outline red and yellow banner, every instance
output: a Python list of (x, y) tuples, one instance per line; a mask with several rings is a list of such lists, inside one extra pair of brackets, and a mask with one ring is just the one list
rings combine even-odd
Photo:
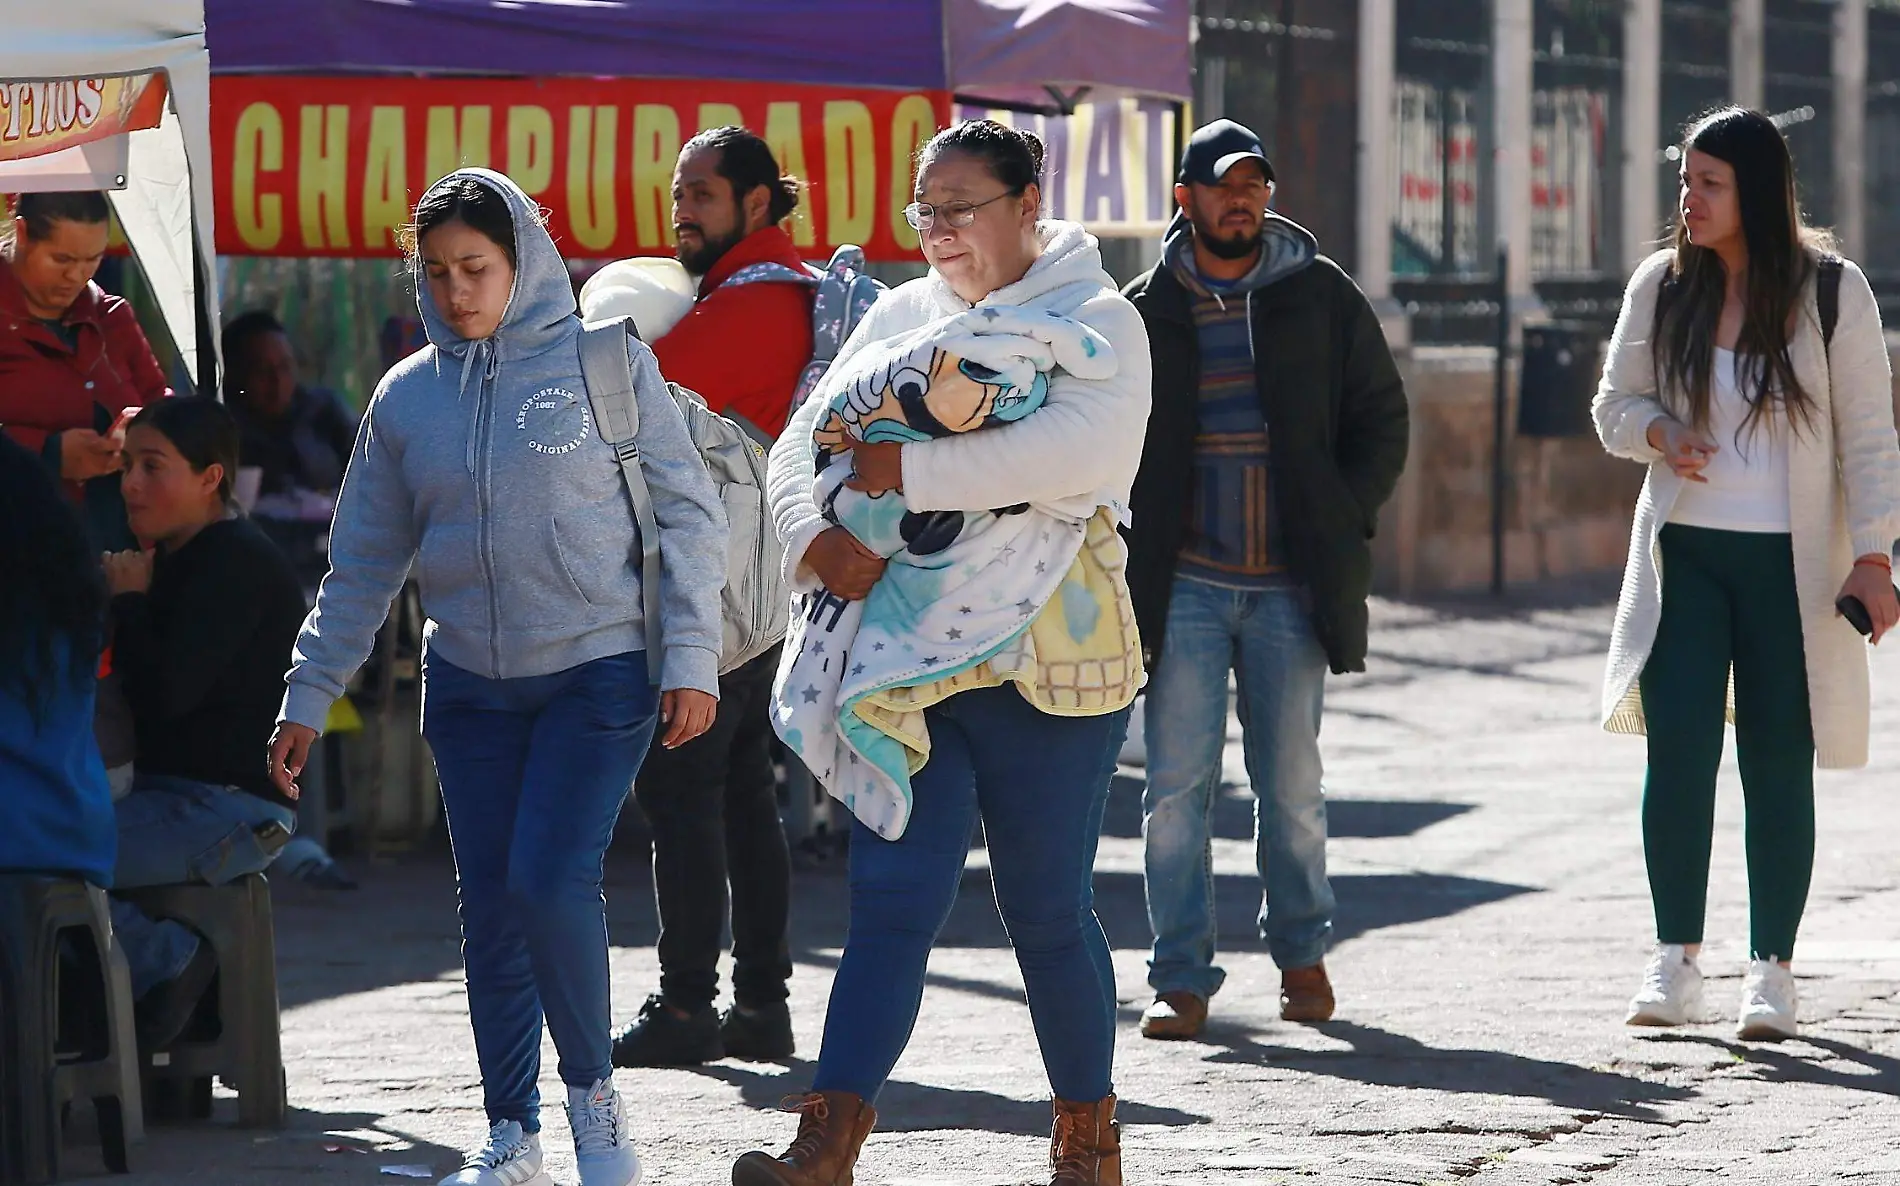
[(122, 133), (157, 127), (162, 119), (167, 86), (162, 73), (130, 76), (31, 82), (0, 80), (0, 161), (29, 158), (72, 148)]
[(791, 228), (798, 245), (816, 259), (840, 243), (857, 243), (876, 260), (915, 259), (917, 238), (900, 213), (910, 199), (914, 153), (950, 116), (948, 95), (784, 84), (630, 79), (377, 79), (223, 75), (213, 79), (212, 107), (217, 203), (217, 249), (224, 254), (361, 257), (396, 253), (393, 237), (428, 184), (457, 167), (477, 164), (505, 171), (550, 211), (549, 228), (565, 256), (608, 257), (671, 253), (671, 176), (681, 145), (700, 129), (733, 123), (749, 126), (770, 143), (782, 169), (809, 183)]

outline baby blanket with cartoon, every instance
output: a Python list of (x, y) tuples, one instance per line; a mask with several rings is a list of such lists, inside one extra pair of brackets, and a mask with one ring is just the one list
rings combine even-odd
[[(773, 717), (776, 730), (830, 793), (882, 837), (901, 836), (910, 812), (910, 777), (929, 757), (921, 710), (891, 712), (890, 691), (930, 684), (955, 687), (957, 679), (1017, 644), (1051, 600), (1100, 601), (1107, 596), (1073, 573), (1092, 526), (1023, 503), (982, 512), (909, 511), (900, 492), (871, 496), (845, 487), (853, 466), (845, 441), (916, 443), (1010, 423), (1035, 413), (1046, 401), (1051, 375), (1059, 371), (1087, 380), (1106, 379), (1118, 370), (1113, 348), (1095, 329), (1051, 311), (1025, 307), (981, 307), (949, 316), (842, 360), (812, 396), (823, 403), (814, 433), (815, 499), (825, 516), (889, 562), (867, 598), (852, 603), (822, 589), (795, 607), (778, 677)], [(1092, 627), (1115, 607), (1077, 604), (1069, 616)]]

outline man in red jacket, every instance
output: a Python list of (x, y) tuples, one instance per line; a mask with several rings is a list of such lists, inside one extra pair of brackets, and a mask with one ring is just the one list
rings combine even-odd
[[(766, 1062), (794, 1054), (787, 985), (792, 969), (787, 937), (791, 863), (778, 813), (769, 708), (779, 652), (776, 648), (720, 680), (721, 708), (711, 730), (675, 750), (652, 748), (634, 792), (652, 828), (654, 879), (659, 916), (660, 989), (613, 1043), (616, 1066), (694, 1065), (730, 1056)], [(694, 309), (652, 345), (665, 378), (699, 393), (714, 410), (745, 422), (768, 438), (783, 430), (801, 373), (812, 357), (812, 286), (784, 273), (806, 271), (782, 225), (798, 205), (800, 183), (782, 174), (767, 144), (744, 128), (722, 127), (696, 135), (683, 149), (673, 178), (673, 217), (678, 257), (689, 272), (702, 277)], [(723, 1018), (715, 1010), (721, 940), (730, 899), (734, 1002)]]
[(689, 273), (700, 276), (699, 297), (692, 311), (652, 346), (665, 377), (702, 395), (714, 411), (743, 420), (770, 436), (777, 436), (789, 416), (791, 399), (800, 374), (813, 355), (812, 286), (786, 282), (726, 283), (739, 271), (762, 263), (806, 271), (783, 224), (799, 204), (800, 182), (779, 174), (777, 162), (763, 140), (743, 128), (723, 127), (696, 135), (682, 150), (673, 181), (673, 215), (678, 257)]

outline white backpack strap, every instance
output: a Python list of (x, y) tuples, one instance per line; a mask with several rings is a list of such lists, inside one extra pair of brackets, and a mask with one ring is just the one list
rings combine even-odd
[(639, 414), (628, 355), (627, 341), (632, 332), (631, 323), (623, 318), (583, 328), (579, 339), (582, 374), (601, 440), (613, 447), (637, 525), (642, 549), (641, 576), (649, 674), (655, 686), (660, 683), (664, 656), (661, 611), (661, 566), (660, 535), (636, 440), (639, 424)]

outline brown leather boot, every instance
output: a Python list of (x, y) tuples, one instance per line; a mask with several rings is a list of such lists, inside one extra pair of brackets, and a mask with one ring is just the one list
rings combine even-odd
[(776, 1159), (761, 1151), (747, 1152), (736, 1161), (732, 1173), (733, 1186), (852, 1186), (855, 1165), (862, 1146), (876, 1122), (876, 1111), (860, 1096), (842, 1092), (814, 1092), (801, 1097), (787, 1097), (780, 1106), (802, 1114), (796, 1138), (784, 1154)]
[(1114, 1117), (1116, 1097), (1112, 1095), (1088, 1104), (1057, 1099), (1054, 1103), (1054, 1123), (1050, 1158), (1055, 1171), (1051, 1186), (1122, 1186), (1119, 1126)]
[(1203, 1031), (1208, 1015), (1208, 1001), (1197, 994), (1184, 990), (1161, 993), (1144, 1013), (1139, 1027), (1143, 1037), (1159, 1040), (1178, 1040), (1195, 1038)]
[(1281, 1019), (1292, 1022), (1315, 1023), (1329, 1021), (1335, 1010), (1335, 997), (1323, 962), (1307, 968), (1282, 970)]

